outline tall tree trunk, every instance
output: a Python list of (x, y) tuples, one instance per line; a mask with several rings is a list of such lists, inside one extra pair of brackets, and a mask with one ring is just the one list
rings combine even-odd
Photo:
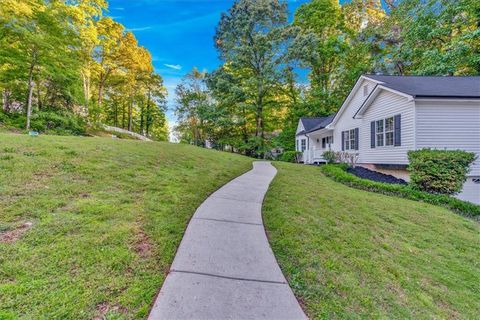
[(114, 108), (114, 126), (117, 127), (118, 127), (118, 103), (115, 103)]
[(144, 121), (145, 111), (145, 107), (142, 102), (140, 105), (140, 124), (139, 133), (143, 135), (144, 133)]
[(98, 95), (98, 107), (100, 108), (103, 102), (103, 94), (104, 86), (104, 82), (102, 79), (99, 84)]
[(108, 77), (110, 73), (110, 70), (108, 70), (103, 74), (101, 75), (99, 83), (98, 96), (98, 106), (99, 108), (102, 106), (103, 100), (103, 93), (106, 82)]
[(125, 129), (126, 111), (125, 113), (126, 108), (125, 107), (125, 103), (123, 103), (122, 106), (122, 129)]
[(10, 108), (9, 107), (9, 95), (7, 89), (4, 89), (2, 93), (3, 111), (4, 111), (8, 112)]
[(132, 131), (133, 117), (132, 118), (133, 106), (133, 98), (132, 100), (129, 104), (128, 113), (128, 131)]
[(256, 138), (260, 138), (260, 146), (256, 145), (256, 150), (257, 154), (263, 155), (264, 137), (263, 108), (264, 110), (263, 101), (263, 94), (259, 92), (259, 95), (257, 99), (256, 120), (256, 129), (255, 136)]
[(28, 83), (28, 89), (27, 108), (27, 112), (26, 129), (29, 130), (30, 128), (31, 116), (32, 110), (32, 106), (33, 86), (34, 86), (33, 77), (34, 70), (36, 63), (36, 51), (35, 49), (32, 53), (32, 58), (29, 70)]
[(151, 92), (149, 89), (148, 94), (146, 107), (145, 114), (146, 112), (145, 119), (146, 135), (148, 138), (149, 133), (150, 121), (150, 110), (151, 96)]
[(86, 71), (82, 71), (83, 88), (84, 94), (84, 100), (86, 112), (87, 117), (88, 116), (89, 110), (90, 89), (90, 76), (86, 74)]
[(37, 106), (38, 110), (41, 110), (43, 107), (43, 105), (41, 97), (41, 93), (39, 81), (38, 80), (36, 84), (37, 94), (36, 92), (37, 96)]

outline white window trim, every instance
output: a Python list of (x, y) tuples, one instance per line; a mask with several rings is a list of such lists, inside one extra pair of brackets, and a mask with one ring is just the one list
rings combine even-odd
[[(354, 129), (345, 130), (343, 136), (344, 140), (343, 142), (345, 151), (357, 151), (355, 144), (356, 140), (355, 133), (356, 128), (352, 128)], [(354, 148), (351, 147), (353, 143), (354, 147)]]
[(305, 152), (307, 143), (306, 144), (307, 140), (305, 139), (301, 139), (300, 151), (303, 152)]
[[(375, 120), (375, 147), (378, 148), (390, 148), (395, 146), (395, 116), (391, 116), (384, 118)], [(387, 131), (386, 128), (387, 119), (392, 119), (392, 129)], [(391, 133), (392, 135), (392, 143), (388, 145), (387, 144), (387, 133)], [(382, 120), (383, 126), (382, 124), (383, 127), (381, 132), (378, 131), (378, 122)], [(378, 145), (378, 135), (382, 135), (382, 145)]]

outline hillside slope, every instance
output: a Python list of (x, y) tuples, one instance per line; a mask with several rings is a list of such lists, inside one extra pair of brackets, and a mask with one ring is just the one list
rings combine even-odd
[(480, 308), (480, 225), (440, 207), (418, 202), (353, 189), (332, 181), (323, 175), (317, 167), (277, 163), (278, 173), (267, 194), (264, 204), (264, 220), (271, 244), (280, 265), (296, 294), (304, 304), (306, 312), (311, 318), (326, 319), (386, 318), (395, 319), (477, 319)]
[(251, 168), (251, 159), (236, 155), (201, 149), (186, 145), (92, 138), (41, 136), (37, 138), (18, 135), (0, 134), (0, 318), (57, 319), (88, 319), (105, 316), (109, 318), (145, 318), (157, 291), (161, 285), (189, 219), (201, 202), (212, 192), (228, 181)]

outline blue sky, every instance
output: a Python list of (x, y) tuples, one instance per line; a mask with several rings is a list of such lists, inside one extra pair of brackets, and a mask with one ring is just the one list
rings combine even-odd
[[(151, 52), (156, 70), (163, 78), (169, 92), (168, 103), (169, 110), (173, 109), (174, 89), (182, 77), (194, 67), (211, 71), (221, 64), (213, 44), (213, 38), (216, 26), (220, 18), (221, 13), (226, 11), (233, 5), (234, 0), (109, 0), (109, 10), (108, 14), (124, 25), (128, 30), (133, 31), (140, 44), (145, 47)], [(291, 14), (300, 5), (310, 1), (306, 0), (289, 0), (288, 3)], [(173, 114), (170, 110), (167, 115), (171, 124), (175, 121)]]

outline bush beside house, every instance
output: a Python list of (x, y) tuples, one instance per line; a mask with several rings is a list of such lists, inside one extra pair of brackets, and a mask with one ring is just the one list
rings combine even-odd
[(321, 171), (327, 176), (336, 181), (355, 188), (387, 195), (399, 196), (400, 197), (412, 200), (420, 201), (436, 205), (443, 206), (455, 212), (468, 217), (480, 217), (480, 206), (472, 203), (460, 200), (444, 194), (434, 194), (416, 189), (409, 185), (390, 184), (377, 182), (360, 178), (347, 172), (348, 164), (329, 164), (321, 167)]
[(453, 195), (461, 192), (463, 186), (466, 181), (470, 166), (476, 159), (476, 154), (460, 150), (446, 150), (420, 149), (422, 150), (409, 151), (408, 156), (410, 164), (408, 168), (410, 175), (411, 183), (414, 188), (432, 193)]

